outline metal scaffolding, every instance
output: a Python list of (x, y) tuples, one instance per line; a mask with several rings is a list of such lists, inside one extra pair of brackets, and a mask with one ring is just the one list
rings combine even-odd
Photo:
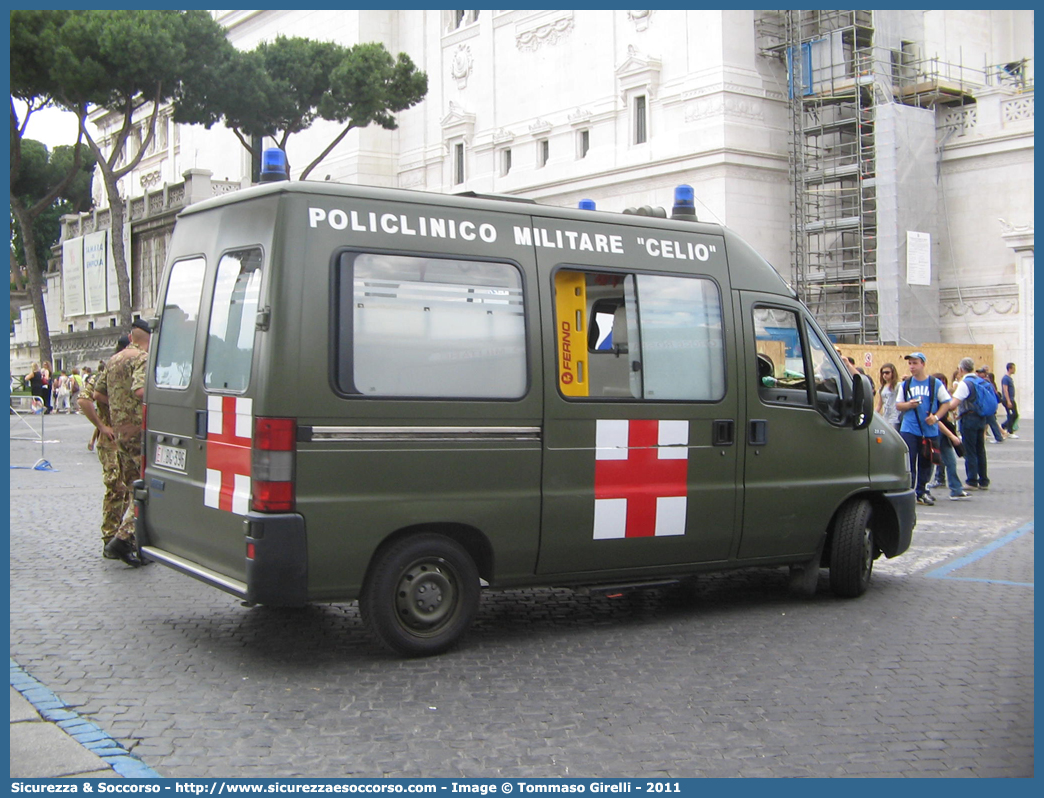
[(789, 10), (756, 12), (756, 26), (762, 54), (778, 56), (786, 64), (791, 127), (789, 165), (793, 195), (792, 218), (792, 251), (795, 288), (826, 331), (839, 341), (851, 343), (880, 343), (882, 330), (878, 276), (879, 190), (894, 197), (897, 177), (894, 157), (878, 158), (880, 125), (890, 130), (885, 140), (894, 142), (894, 115), (879, 115), (882, 104), (898, 104), (922, 108), (975, 102), (972, 91), (990, 82), (992, 73), (1005, 77), (1007, 66), (1019, 76), (1025, 73), (1019, 64), (973, 70), (920, 58), (916, 42), (904, 42), (897, 50), (876, 45), (873, 10)]

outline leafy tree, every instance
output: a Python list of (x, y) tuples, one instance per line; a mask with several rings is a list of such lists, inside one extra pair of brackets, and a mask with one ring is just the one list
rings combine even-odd
[(14, 220), (11, 250), (12, 284), (18, 288), (27, 288), (34, 310), (42, 360), (52, 360), (46, 309), (43, 300), (44, 275), (51, 248), (60, 238), (61, 215), (88, 210), (92, 206), (91, 185), (95, 163), (93, 156), (82, 146), (60, 146), (49, 152), (45, 145), (35, 140), (20, 139), (21, 162), (17, 174), (12, 174), (11, 195), (11, 213)]
[[(93, 203), (91, 186), (93, 181), (94, 159), (89, 152), (82, 156), (78, 168), (74, 168), (75, 148), (70, 146), (58, 146), (50, 153), (43, 143), (25, 138), (22, 142), (22, 167), (11, 190), (29, 206), (34, 205), (36, 200), (47, 195), (51, 186), (59, 183), (71, 172), (75, 173), (73, 179), (53, 202), (41, 211), (34, 221), (34, 244), (37, 265), (44, 269), (52, 247), (61, 237), (61, 216), (90, 210)], [(27, 263), (22, 232), (16, 223), (13, 228), (12, 241), (13, 254), (19, 267), (17, 273), (12, 272), (12, 281), (20, 289), (24, 288), (25, 276), (21, 272), (20, 265)]]
[(239, 52), (203, 80), (194, 81), (176, 103), (175, 120), (209, 126), (222, 120), (254, 157), (260, 156), (251, 144), (252, 137), (272, 137), (284, 151), (291, 136), (309, 128), (318, 117), (344, 126), (323, 151), (302, 171), (302, 180), (354, 129), (376, 124), (386, 129), (397, 129), (394, 114), (419, 103), (427, 93), (427, 77), (404, 52), (394, 58), (381, 43), (361, 43), (348, 48), (333, 43), (278, 36), (273, 42), (263, 42), (253, 51)]
[[(46, 57), (25, 58), (29, 74), (46, 69), (46, 75), (37, 79), (52, 101), (76, 113), (80, 120), (80, 133), (94, 155), (105, 187), (114, 235), (120, 235), (125, 221), (125, 204), (119, 188), (119, 181), (137, 166), (155, 136), (156, 120), (163, 104), (180, 96), (189, 81), (206, 78), (235, 51), (226, 39), (224, 29), (204, 10), (74, 10), (64, 14), (53, 35), (36, 37), (39, 44), (47, 48)], [(112, 248), (119, 291), (120, 322), (129, 326), (132, 316), (129, 270), (122, 246)], [(86, 127), (87, 115), (100, 107), (119, 120), (112, 146), (106, 153)], [(135, 125), (135, 114), (151, 104), (146, 134), (138, 152), (127, 153), (127, 142)], [(16, 14), (31, 15), (49, 12), (12, 12), (12, 20)]]
[[(20, 247), (26, 265), (25, 276), (34, 313), (42, 361), (52, 359), (49, 330), (43, 293), (47, 246), (42, 243), (47, 234), (37, 230), (38, 220), (52, 212), (55, 202), (79, 180), (88, 180), (93, 165), (78, 137), (74, 147), (56, 148), (56, 153), (48, 154), (46, 147), (38, 142), (23, 139), (33, 113), (53, 103), (54, 84), (51, 78), (49, 58), (54, 49), (59, 29), (69, 15), (68, 11), (11, 11), (10, 206), (17, 232), (12, 238), (33, 244)], [(12, 278), (20, 277), (15, 248), (11, 248)], [(20, 117), (15, 102), (16, 98), (25, 104), (25, 112)], [(85, 192), (90, 196), (89, 181)]]

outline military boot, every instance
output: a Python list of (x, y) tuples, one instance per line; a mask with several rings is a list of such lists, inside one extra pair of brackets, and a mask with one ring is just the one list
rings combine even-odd
[(142, 563), (138, 556), (136, 549), (130, 541), (115, 537), (104, 547), (104, 553), (108, 556), (121, 560), (125, 563), (134, 567), (140, 567)]

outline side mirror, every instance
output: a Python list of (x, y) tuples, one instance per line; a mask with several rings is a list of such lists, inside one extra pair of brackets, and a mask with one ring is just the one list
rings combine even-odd
[(853, 375), (852, 418), (852, 429), (861, 430), (869, 426), (874, 414), (873, 384), (868, 376), (858, 373)]

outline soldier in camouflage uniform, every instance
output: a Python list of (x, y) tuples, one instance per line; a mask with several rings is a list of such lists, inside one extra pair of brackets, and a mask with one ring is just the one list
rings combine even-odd
[[(97, 438), (97, 454), (102, 467), (103, 484), (105, 489), (103, 498), (101, 532), (103, 544), (103, 557), (117, 560), (117, 556), (105, 552), (104, 547), (114, 537), (126, 511), (125, 494), (118, 498), (115, 487), (118, 475), (117, 452), (115, 443), (110, 436), (111, 423), (108, 403), (95, 403), (93, 397), (96, 389), (107, 395), (107, 383), (103, 364), (102, 369), (88, 376), (77, 400), (80, 411), (96, 426), (92, 445)], [(116, 353), (123, 351), (129, 344), (129, 336), (121, 336), (117, 344)]]
[(108, 404), (111, 422), (107, 436), (116, 444), (117, 472), (113, 488), (115, 500), (125, 508), (122, 520), (113, 537), (105, 546), (104, 551), (133, 566), (141, 566), (134, 539), (134, 521), (132, 495), (132, 483), (140, 477), (141, 463), (142, 412), (150, 331), (148, 323), (138, 318), (133, 324), (130, 333), (130, 345), (107, 362), (104, 374), (104, 394), (96, 383), (94, 397), (96, 402)]

